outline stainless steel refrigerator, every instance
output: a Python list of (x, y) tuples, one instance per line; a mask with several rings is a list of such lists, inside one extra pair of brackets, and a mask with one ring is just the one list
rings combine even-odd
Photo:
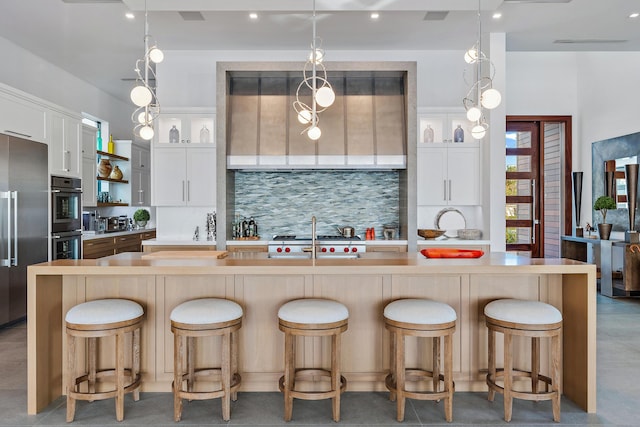
[(48, 153), (46, 144), (0, 134), (0, 325), (4, 325), (26, 317), (27, 273), (27, 265), (47, 261), (48, 243), (48, 216), (47, 212), (48, 194)]

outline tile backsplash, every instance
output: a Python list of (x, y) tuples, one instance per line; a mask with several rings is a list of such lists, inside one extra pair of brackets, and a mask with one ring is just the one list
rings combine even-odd
[(399, 224), (399, 171), (314, 170), (294, 171), (235, 171), (235, 200), (234, 211), (229, 213), (231, 220), (237, 214), (248, 219), (252, 216), (258, 224), (258, 232), (263, 239), (269, 239), (276, 234), (311, 235), (311, 216), (317, 216), (317, 234), (338, 234), (337, 226), (352, 226), (364, 240), (366, 228), (375, 227), (377, 238), (382, 238), (382, 224)]

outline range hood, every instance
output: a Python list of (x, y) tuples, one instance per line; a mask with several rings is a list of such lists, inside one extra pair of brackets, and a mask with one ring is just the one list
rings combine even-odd
[(407, 128), (405, 86), (405, 72), (332, 72), (328, 77), (336, 94), (336, 102), (320, 114), (321, 139), (312, 142), (303, 132), (304, 126), (298, 122), (292, 105), (297, 87), (301, 80), (301, 72), (284, 72), (283, 73), (235, 73), (230, 77), (227, 104), (227, 169), (406, 169)]

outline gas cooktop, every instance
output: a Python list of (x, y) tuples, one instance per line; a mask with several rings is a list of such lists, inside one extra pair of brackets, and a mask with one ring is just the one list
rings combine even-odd
[[(303, 240), (308, 241), (312, 240), (311, 236), (282, 235), (275, 235), (272, 240), (283, 241), (299, 241)], [(341, 240), (362, 240), (359, 236), (350, 237), (350, 238), (339, 235), (319, 235), (315, 238), (318, 240), (330, 240), (334, 241)]]

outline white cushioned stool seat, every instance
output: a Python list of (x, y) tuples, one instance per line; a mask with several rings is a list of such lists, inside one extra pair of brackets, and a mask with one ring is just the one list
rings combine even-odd
[(347, 307), (338, 302), (324, 299), (301, 299), (288, 302), (281, 306), (278, 312), (279, 319), (293, 323), (318, 324), (332, 323), (342, 321), (349, 318), (349, 313)]
[(457, 319), (455, 310), (447, 304), (424, 299), (404, 299), (390, 302), (384, 309), (384, 317), (391, 320), (399, 322), (415, 324), (436, 324), (452, 322)]
[(235, 302), (223, 299), (213, 298), (204, 298), (202, 299), (190, 300), (179, 305), (172, 310), (170, 317), (170, 321), (187, 324), (206, 324), (226, 322), (243, 317), (243, 310), (241, 306)]
[(91, 325), (115, 323), (134, 319), (144, 314), (143, 308), (137, 303), (133, 301), (122, 299), (104, 299), (86, 302), (79, 304), (71, 308), (67, 313), (65, 317), (66, 322), (72, 324), (80, 324)]
[(542, 324), (552, 324), (562, 321), (562, 315), (558, 309), (549, 304), (537, 301), (533, 301), (513, 299), (503, 299), (490, 302), (485, 306), (484, 315), (500, 321), (531, 325)]

